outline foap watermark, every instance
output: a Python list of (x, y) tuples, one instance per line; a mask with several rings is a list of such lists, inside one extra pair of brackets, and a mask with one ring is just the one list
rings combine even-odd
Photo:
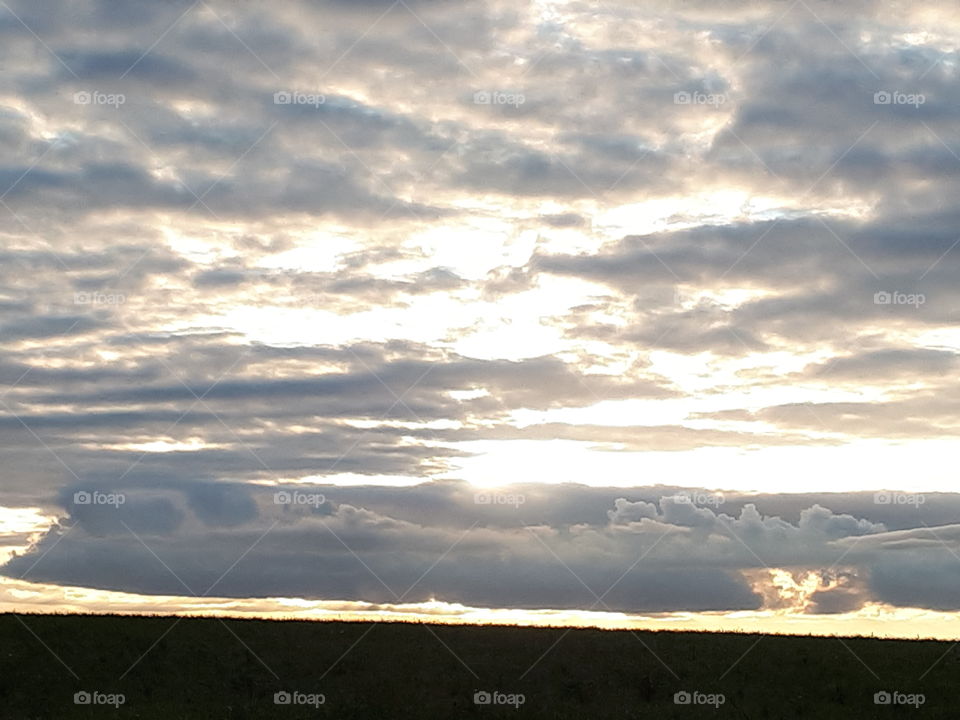
[(279, 491), (274, 494), (274, 503), (278, 505), (305, 505), (317, 507), (325, 503), (325, 496), (320, 493), (306, 493), (298, 491)]
[(73, 696), (73, 702), (77, 705), (95, 705), (112, 706), (117, 709), (126, 702), (125, 695), (118, 693), (105, 693), (97, 691), (78, 691)]
[(911, 505), (918, 506), (925, 503), (925, 496), (922, 494), (914, 494), (899, 492), (882, 491), (874, 494), (874, 503), (878, 505)]
[(879, 105), (912, 105), (916, 108), (925, 103), (926, 99), (924, 95), (919, 93), (906, 93), (896, 90), (892, 91), (884, 90), (874, 92), (874, 104)]
[(93, 292), (76, 292), (74, 295), (74, 304), (81, 305), (123, 305), (126, 301), (126, 296), (119, 293)]
[(518, 709), (526, 700), (525, 695), (520, 693), (506, 693), (499, 691), (495, 691), (478, 690), (474, 692), (473, 701), (475, 705), (508, 705)]
[(326, 700), (325, 695), (318, 693), (306, 693), (298, 691), (279, 691), (274, 693), (273, 700), (275, 705), (311, 706), (318, 709), (320, 705), (324, 705)]
[(673, 700), (676, 705), (709, 705), (718, 708), (725, 703), (725, 695), (721, 693), (706, 693), (698, 691), (689, 691), (683, 690), (675, 693)]
[(721, 93), (705, 93), (697, 91), (692, 92), (684, 91), (679, 91), (674, 94), (673, 100), (675, 105), (707, 105), (717, 107), (726, 103), (727, 99), (726, 95)]
[(917, 308), (926, 303), (926, 296), (921, 293), (908, 293), (896, 291), (891, 292), (885, 291), (879, 291), (874, 294), (874, 304), (879, 305), (911, 305)]
[(279, 91), (274, 93), (273, 98), (274, 105), (309, 105), (317, 108), (321, 105), (325, 104), (326, 100), (325, 95), (317, 93), (306, 93), (298, 91)]
[(689, 504), (701, 506), (710, 506), (717, 507), (725, 503), (725, 499), (723, 493), (714, 493), (694, 491), (681, 491), (674, 495), (672, 499), (676, 504)]
[(474, 496), (474, 502), (478, 505), (505, 505), (512, 506), (516, 508), (525, 503), (525, 497), (523, 494), (509, 493), (489, 491), (490, 492), (477, 492)]
[(473, 93), (473, 103), (477, 105), (507, 105), (517, 107), (524, 104), (526, 100), (525, 96), (521, 93), (511, 92), (496, 90), (489, 91), (484, 90)]
[(126, 498), (123, 493), (107, 493), (95, 490), (93, 491), (78, 491), (74, 493), (73, 500), (74, 505), (89, 505), (96, 506), (109, 505), (117, 508), (121, 505), (125, 504)]
[(126, 98), (124, 94), (118, 93), (105, 93), (94, 90), (92, 91), (79, 91), (74, 93), (73, 98), (73, 102), (78, 105), (86, 105), (109, 106), (116, 108), (126, 103)]
[(912, 706), (917, 709), (926, 702), (925, 695), (920, 693), (909, 694), (898, 691), (879, 691), (873, 695), (874, 705), (885, 705)]
[(274, 503), (280, 505), (305, 505), (317, 507), (324, 504), (326, 500), (322, 493), (307, 493), (299, 491), (279, 491), (274, 494)]

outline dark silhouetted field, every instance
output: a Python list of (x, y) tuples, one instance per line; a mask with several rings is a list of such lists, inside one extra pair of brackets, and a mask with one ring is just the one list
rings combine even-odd
[[(0, 715), (21, 720), (40, 718), (244, 719), (265, 718), (577, 718), (809, 718), (960, 717), (957, 695), (960, 652), (948, 642), (664, 632), (645, 632), (433, 625), (161, 618), (155, 617), (15, 615), (0, 615)], [(877, 692), (889, 692), (890, 706), (874, 703)], [(675, 704), (675, 694), (685, 692), (690, 704)]]

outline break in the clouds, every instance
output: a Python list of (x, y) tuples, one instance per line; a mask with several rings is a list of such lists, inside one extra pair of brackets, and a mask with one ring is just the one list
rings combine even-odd
[[(440, 601), (474, 607), (628, 612), (773, 611), (826, 616), (881, 606), (958, 611), (956, 453), (960, 279), (957, 11), (931, 2), (612, 2), (286, 2), (256, 7), (220, 2), (9, 2), (0, 4), (0, 422), (4, 575), (29, 581), (144, 594), (386, 603)], [(274, 502), (277, 492), (324, 498), (303, 507)]]

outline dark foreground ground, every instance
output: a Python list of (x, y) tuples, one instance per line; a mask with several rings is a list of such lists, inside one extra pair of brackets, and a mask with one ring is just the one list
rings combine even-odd
[(359, 623), (156, 618), (147, 617), (6, 615), (0, 615), (0, 717), (21, 720), (48, 718), (238, 719), (283, 718), (401, 719), (408, 718), (621, 718), (960, 718), (960, 649), (947, 642), (777, 636)]

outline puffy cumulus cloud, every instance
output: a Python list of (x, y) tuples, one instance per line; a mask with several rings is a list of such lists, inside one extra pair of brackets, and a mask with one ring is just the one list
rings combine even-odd
[[(698, 506), (696, 495), (680, 494), (661, 498), (658, 511), (655, 505), (643, 501), (632, 503), (622, 498), (617, 499), (615, 510), (608, 514), (613, 525), (625, 525), (632, 531), (644, 532), (649, 525), (660, 524), (690, 529), (691, 533), (705, 539), (717, 534), (725, 542), (731, 538), (741, 541), (750, 552), (777, 558), (771, 564), (782, 565), (783, 557), (795, 551), (797, 558), (802, 557), (799, 547), (884, 531), (884, 525), (844, 514), (837, 514), (817, 504), (801, 511), (799, 521), (794, 525), (776, 516), (763, 516), (752, 502), (742, 505), (738, 518), (716, 511), (707, 506)], [(722, 504), (723, 495), (704, 494), (700, 502)], [(766, 564), (758, 554), (754, 557)], [(788, 552), (786, 544), (793, 547)]]
[(645, 518), (650, 519), (656, 518), (659, 513), (657, 506), (653, 503), (649, 503), (644, 501), (632, 502), (624, 498), (616, 498), (613, 510), (607, 512), (612, 523), (626, 523), (639, 521)]

